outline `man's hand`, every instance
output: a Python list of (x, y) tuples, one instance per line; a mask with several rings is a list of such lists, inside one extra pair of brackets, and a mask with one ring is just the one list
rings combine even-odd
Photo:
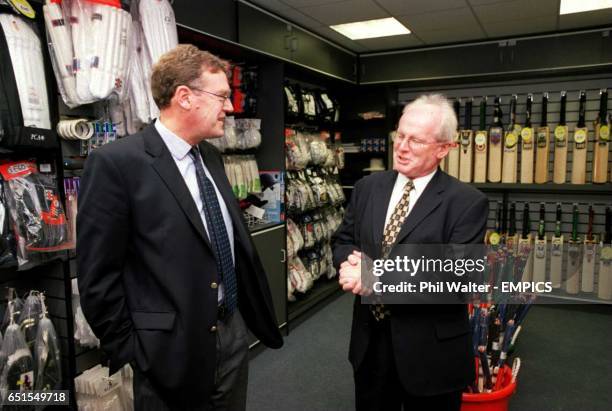
[(361, 279), (362, 269), (361, 263), (362, 255), (360, 251), (355, 251), (350, 255), (349, 255), (346, 261), (341, 264), (339, 274), (339, 283), (343, 290), (349, 292), (349, 291), (356, 295), (368, 295), (371, 291), (362, 285)]

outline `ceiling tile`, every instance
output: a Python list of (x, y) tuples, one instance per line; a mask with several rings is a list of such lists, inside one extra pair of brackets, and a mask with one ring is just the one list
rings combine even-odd
[(415, 31), (415, 33), (425, 44), (430, 45), (449, 43), (454, 43), (471, 40), (477, 40), (485, 38), (479, 26), (452, 26), (454, 27), (435, 30), (427, 30)]
[(540, 17), (526, 18), (518, 20), (508, 20), (493, 22), (483, 22), (483, 25), (489, 37), (513, 36), (543, 32), (549, 32), (555, 30), (557, 19), (555, 15), (551, 17)]
[(510, 3), (516, 1), (514, 0), (466, 0), (473, 6), (497, 3)]
[(357, 42), (349, 39), (326, 26), (321, 26), (312, 30), (312, 31), (333, 42), (339, 45), (355, 52), (364, 52), (370, 50)]
[(302, 8), (300, 10), (305, 13), (327, 25), (339, 24), (367, 20), (390, 17), (389, 14), (382, 9), (371, 0), (348, 0), (341, 2)]
[(299, 8), (311, 6), (315, 6), (345, 1), (346, 0), (279, 0), (294, 8)]
[(283, 2), (279, 0), (250, 0), (250, 2), (267, 10), (275, 12), (291, 9), (291, 7)]
[(323, 26), (323, 23), (312, 18), (306, 15), (300, 11), (295, 9), (285, 10), (278, 13), (283, 17), (297, 24), (302, 26), (302, 27), (311, 29), (317, 27)]
[(419, 39), (412, 35), (401, 35), (397, 36), (393, 36), (369, 39), (358, 40), (357, 43), (365, 47), (371, 51), (376, 51), (397, 49), (421, 46), (423, 43)]
[(429, 0), (377, 0), (378, 3), (389, 12), (394, 15), (405, 15), (428, 12), (440, 10), (445, 10), (457, 8), (466, 7), (466, 0), (445, 0), (441, 1), (439, 0), (435, 1)]
[(560, 16), (560, 24), (559, 29), (563, 30), (584, 27), (589, 27), (603, 25), (609, 25), (612, 20), (612, 9), (605, 9), (607, 10), (602, 10), (590, 12), (569, 14)]
[[(466, 8), (438, 11), (411, 15), (397, 16), (395, 17), (412, 31), (418, 32), (422, 30), (445, 30), (457, 26), (475, 26), (479, 28), (478, 23), (470, 9)], [(481, 32), (482, 36), (485, 34)]]
[(531, 17), (554, 16), (555, 18), (558, 14), (558, 0), (513, 0), (515, 1), (475, 6), (472, 8), (483, 25), (487, 22), (506, 22), (510, 20), (516, 20)]

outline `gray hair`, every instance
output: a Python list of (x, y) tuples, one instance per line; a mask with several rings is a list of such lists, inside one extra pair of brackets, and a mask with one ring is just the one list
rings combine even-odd
[(435, 106), (440, 110), (441, 120), (436, 135), (436, 139), (439, 141), (453, 141), (455, 136), (456, 130), (458, 126), (458, 121), (452, 105), (448, 99), (443, 94), (424, 94), (408, 104), (404, 107), (403, 112), (404, 113), (413, 108), (423, 106)]

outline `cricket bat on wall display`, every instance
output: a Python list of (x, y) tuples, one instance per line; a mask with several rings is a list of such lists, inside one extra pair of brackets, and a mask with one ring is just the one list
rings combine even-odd
[(494, 101), (494, 116), (493, 123), (489, 131), (489, 144), (488, 151), (489, 149), (488, 162), (488, 181), (495, 183), (501, 182), (502, 160), (502, 150), (503, 128), (502, 120), (501, 99), (497, 96)]
[(487, 98), (486, 96), (481, 100), (479, 112), (479, 128), (474, 138), (474, 183), (482, 183), (486, 182), (487, 166), (487, 146), (488, 142), (486, 126), (486, 102)]
[(516, 205), (513, 201), (510, 206), (509, 215), (509, 222), (508, 231), (505, 239), (507, 251), (511, 253), (516, 254), (518, 249), (518, 236), (516, 228)]
[(525, 125), (521, 131), (521, 156), (520, 179), (520, 183), (525, 184), (529, 184), (533, 183), (534, 148), (533, 130), (531, 120), (533, 95), (529, 93), (526, 103), (526, 116)]
[(588, 217), (588, 224), (587, 233), (584, 242), (584, 246), (582, 270), (582, 275), (581, 290), (584, 292), (594, 292), (594, 286), (595, 259), (597, 251), (597, 240), (593, 233), (593, 229), (594, 211), (592, 206), (589, 206)]
[(534, 282), (542, 282), (546, 281), (546, 271), (547, 249), (547, 243), (545, 231), (545, 203), (540, 203), (538, 230), (534, 246), (534, 256), (533, 279)]
[(526, 202), (524, 206), (523, 213), (522, 233), (518, 241), (518, 255), (527, 256), (527, 259), (522, 278), (522, 282), (528, 282), (532, 280), (533, 266), (533, 254), (531, 236), (531, 222), (529, 214), (529, 203)]
[(452, 176), (458, 178), (459, 176), (459, 149), (458, 144), (459, 132), (460, 104), (460, 100), (457, 99), (453, 104), (455, 112), (457, 119), (457, 129), (454, 140), (454, 144), (449, 151), (447, 158), (447, 173)]
[(460, 158), (459, 162), (460, 166), (459, 179), (464, 182), (468, 183), (472, 181), (473, 151), (473, 134), (471, 122), (472, 112), (472, 100), (468, 100), (465, 105), (464, 122), (464, 127), (460, 134), (460, 141), (459, 152)]
[(563, 255), (563, 236), (561, 232), (562, 212), (562, 208), (560, 203), (557, 203), (556, 212), (555, 231), (551, 239), (551, 252), (550, 279), (553, 288), (561, 288)]
[(542, 98), (541, 119), (540, 126), (537, 130), (536, 149), (535, 183), (540, 184), (548, 183), (548, 166), (550, 145), (549, 140), (549, 129), (547, 119), (548, 93), (544, 93)]
[(517, 183), (517, 162), (518, 138), (516, 120), (516, 110), (517, 96), (513, 95), (510, 102), (510, 122), (504, 138), (503, 150), (502, 173), (502, 183)]
[(600, 245), (600, 260), (598, 280), (598, 298), (606, 300), (612, 300), (612, 210), (608, 207), (605, 208), (605, 231), (602, 237), (602, 241)]
[(608, 93), (606, 88), (600, 91), (600, 105), (598, 119), (595, 128), (594, 161), (593, 159), (593, 183), (603, 183), (607, 182), (608, 174), (608, 165), (610, 134), (610, 125), (608, 117), (607, 108)]
[(580, 91), (579, 115), (578, 122), (574, 131), (572, 160), (571, 179), (571, 184), (585, 184), (586, 180), (586, 163), (587, 155), (588, 133), (585, 122), (586, 104), (586, 95), (585, 91)]
[(578, 222), (579, 220), (578, 205), (574, 203), (573, 207), (572, 218), (572, 232), (571, 237), (568, 242), (568, 262), (566, 282), (566, 292), (569, 294), (576, 294), (579, 292), (580, 278), (580, 264), (582, 261), (581, 257), (582, 251), (582, 245), (578, 233)]
[(569, 135), (568, 128), (566, 124), (566, 110), (567, 96), (565, 91), (561, 91), (560, 112), (560, 117), (559, 124), (555, 127), (554, 134), (554, 149), (553, 172), (553, 182), (559, 184), (563, 184), (566, 182), (567, 160), (568, 136)]

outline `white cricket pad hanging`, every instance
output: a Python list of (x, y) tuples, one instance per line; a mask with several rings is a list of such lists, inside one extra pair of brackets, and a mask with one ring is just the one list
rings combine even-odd
[(8, 46), (19, 95), (22, 112), (24, 126), (47, 129), (51, 128), (48, 100), (41, 41), (30, 25), (18, 16), (6, 14), (0, 14), (0, 23), (4, 32)]

